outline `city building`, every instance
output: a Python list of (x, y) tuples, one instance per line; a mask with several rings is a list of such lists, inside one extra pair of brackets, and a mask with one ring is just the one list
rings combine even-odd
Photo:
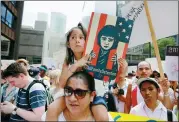
[(42, 58), (43, 45), (44, 41), (43, 43), (44, 37), (44, 31), (39, 31), (30, 29), (26, 29), (22, 28), (21, 31), (20, 37), (19, 50), (19, 54), (18, 58), (23, 58), (29, 61), (30, 64), (41, 64)]
[(47, 28), (47, 21), (40, 21), (36, 20), (35, 23), (34, 29), (40, 31), (45, 31)]
[(37, 21), (36, 19), (34, 28), (35, 30), (44, 31), (47, 29), (48, 23), (48, 14), (47, 13), (39, 12), (37, 14)]
[(17, 59), (18, 57), (19, 43), (19, 39), (21, 27), (23, 11), (24, 3), (23, 1), (1, 1), (1, 59)]
[(57, 12), (51, 12), (51, 15), (50, 28), (52, 32), (59, 33), (60, 35), (64, 35), (66, 30), (66, 19), (67, 19), (65, 15), (61, 13)]
[(39, 12), (37, 14), (37, 20), (40, 21), (44, 21), (48, 22), (48, 14), (47, 13)]

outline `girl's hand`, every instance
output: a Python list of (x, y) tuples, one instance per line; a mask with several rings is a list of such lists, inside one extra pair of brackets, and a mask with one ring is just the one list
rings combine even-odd
[(87, 54), (86, 55), (76, 62), (75, 64), (77, 68), (87, 67), (90, 62), (90, 61), (87, 60), (91, 57)]

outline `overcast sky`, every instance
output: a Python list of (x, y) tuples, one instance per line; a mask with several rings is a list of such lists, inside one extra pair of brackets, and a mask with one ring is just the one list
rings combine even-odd
[[(30, 26), (34, 27), (35, 20), (37, 20), (37, 13), (40, 12), (47, 13), (49, 18), (48, 23), (50, 22), (50, 13), (53, 12), (60, 12), (66, 15), (67, 17), (67, 26), (66, 31), (68, 31), (71, 27), (76, 26), (79, 21), (80, 21), (83, 14), (84, 14), (82, 10), (83, 9), (84, 1), (25, 1), (24, 3), (24, 7), (23, 16), (22, 25)], [(95, 6), (92, 4), (88, 5), (88, 7), (92, 8)], [(95, 3), (93, 2), (91, 1), (91, 3)]]

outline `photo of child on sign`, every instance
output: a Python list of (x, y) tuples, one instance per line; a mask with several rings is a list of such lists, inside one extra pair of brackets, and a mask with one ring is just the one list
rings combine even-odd
[(131, 33), (133, 24), (133, 20), (127, 20), (124, 18), (112, 16), (106, 14), (102, 14), (96, 13), (93, 12), (92, 14), (88, 31), (87, 41), (85, 49), (85, 54), (90, 54), (91, 58), (90, 60), (91, 62), (88, 66), (87, 71), (95, 77), (93, 78), (99, 79), (97, 80), (108, 81), (115, 80), (116, 77), (120, 67), (119, 68), (118, 61), (117, 61), (120, 57), (125, 58), (126, 53)]
[[(112, 68), (114, 73), (113, 74), (112, 76), (111, 74), (111, 79), (114, 79), (116, 76), (115, 72), (117, 72), (118, 71), (117, 56), (115, 52), (116, 52), (116, 49), (118, 45), (118, 39), (117, 28), (114, 27), (116, 26), (111, 25), (107, 25), (103, 27), (98, 34), (97, 39), (98, 44), (100, 47), (99, 53), (97, 59), (96, 67), (102, 69), (107, 66), (108, 63), (112, 61)], [(103, 74), (99, 72), (95, 72), (94, 77), (97, 79), (101, 79), (105, 76)], [(94, 51), (92, 50), (93, 51), (89, 54), (91, 54), (92, 58), (96, 58), (96, 55)], [(106, 68), (104, 69), (110, 72), (110, 69)]]

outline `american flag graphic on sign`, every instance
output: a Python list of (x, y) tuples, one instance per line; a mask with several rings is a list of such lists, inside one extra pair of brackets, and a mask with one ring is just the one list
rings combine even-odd
[(124, 18), (113, 16), (112, 16), (105, 14), (95, 13), (93, 12), (90, 19), (90, 22), (88, 30), (87, 39), (85, 47), (85, 54), (90, 54), (92, 58), (91, 60), (91, 64), (88, 66), (87, 71), (94, 76), (94, 78), (105, 81), (110, 81), (116, 79), (117, 82), (118, 72), (120, 69), (118, 65), (117, 59), (121, 57), (125, 58), (132, 29), (133, 25), (133, 21), (131, 20), (127, 20)]

